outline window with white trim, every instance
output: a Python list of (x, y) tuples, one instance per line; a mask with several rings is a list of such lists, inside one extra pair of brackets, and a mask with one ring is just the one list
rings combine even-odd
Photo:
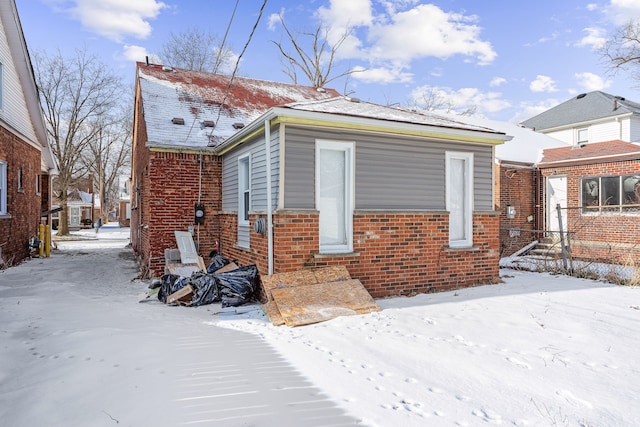
[(7, 211), (7, 163), (3, 161), (0, 161), (0, 215), (9, 213)]
[(238, 224), (247, 226), (249, 223), (249, 215), (251, 200), (251, 187), (250, 160), (250, 156), (246, 155), (238, 159)]
[(584, 144), (588, 143), (588, 128), (584, 128), (580, 129), (576, 129), (576, 143), (579, 144)]
[(354, 171), (355, 167), (354, 152), (354, 142), (318, 140), (316, 144), (316, 208), (319, 212), (319, 240), (321, 253), (345, 253), (353, 251), (353, 220), (354, 198)]
[(473, 153), (457, 152), (446, 152), (445, 161), (446, 208), (449, 213), (449, 247), (471, 247), (473, 243), (472, 231), (473, 225)]

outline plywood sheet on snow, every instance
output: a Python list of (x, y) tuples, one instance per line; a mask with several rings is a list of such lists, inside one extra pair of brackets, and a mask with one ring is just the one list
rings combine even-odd
[(324, 267), (311, 270), (314, 274), (317, 283), (330, 282), (342, 280), (350, 280), (351, 278), (350, 274), (345, 266), (332, 266), (328, 267)]
[(315, 323), (332, 319), (336, 317), (348, 315), (364, 314), (381, 310), (359, 280), (354, 279), (290, 287), (275, 288), (271, 290), (272, 296), (286, 325), (291, 326), (298, 326)]
[(274, 301), (270, 301), (262, 305), (262, 307), (265, 313), (274, 326), (281, 326), (285, 324), (284, 320), (278, 309), (277, 305)]

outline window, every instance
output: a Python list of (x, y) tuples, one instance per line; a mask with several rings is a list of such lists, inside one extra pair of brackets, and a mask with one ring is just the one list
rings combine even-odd
[(239, 199), (238, 206), (238, 225), (249, 225), (250, 197), (250, 156), (248, 155), (238, 159), (238, 195)]
[(576, 140), (577, 144), (586, 144), (588, 141), (588, 128), (585, 128), (581, 129), (577, 129), (576, 136)]
[(22, 169), (23, 168), (19, 167), (17, 172), (17, 183), (18, 191), (23, 191), (22, 178)]
[(7, 214), (7, 163), (0, 160), (0, 214)]
[(446, 207), (449, 212), (449, 245), (452, 247), (471, 247), (473, 243), (472, 235), (473, 195), (473, 153), (446, 152), (445, 163)]
[(321, 253), (343, 253), (353, 251), (353, 241), (354, 171), (354, 142), (326, 141), (316, 141), (316, 208), (319, 212), (319, 236)]
[(582, 178), (580, 183), (581, 193), (581, 204), (584, 212), (603, 211), (611, 211), (615, 212), (624, 211), (640, 211), (640, 175), (621, 175), (619, 176), (589, 177)]
[(39, 195), (41, 194), (41, 175), (36, 175), (36, 194)]

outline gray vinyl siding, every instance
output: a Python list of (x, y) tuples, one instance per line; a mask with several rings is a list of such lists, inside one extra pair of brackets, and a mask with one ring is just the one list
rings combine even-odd
[[(244, 144), (223, 156), (222, 177), (222, 211), (238, 211), (238, 158), (250, 153), (251, 181), (251, 211), (266, 211), (267, 205), (266, 164), (266, 153), (264, 141), (264, 137)], [(271, 159), (272, 205), (273, 209), (277, 208), (279, 173), (279, 133), (277, 128), (271, 130)]]
[(286, 130), (284, 186), (285, 190), (284, 207), (290, 209), (313, 209), (315, 205), (315, 139), (355, 141), (355, 209), (405, 210), (445, 210), (445, 151), (470, 152), (474, 154), (474, 210), (493, 210), (492, 189), (492, 146), (484, 144), (470, 144), (438, 141), (400, 136), (391, 136), (369, 133), (358, 133), (349, 131), (321, 130), (288, 126)]

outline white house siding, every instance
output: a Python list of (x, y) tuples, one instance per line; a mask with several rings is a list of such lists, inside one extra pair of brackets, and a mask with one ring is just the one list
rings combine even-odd
[(636, 116), (632, 116), (629, 120), (629, 142), (640, 142), (640, 117)]
[(575, 138), (574, 133), (575, 133), (574, 129), (565, 129), (561, 130), (548, 132), (543, 132), (547, 135), (555, 138), (565, 142), (568, 144), (574, 144), (575, 140)]
[(628, 138), (628, 119), (622, 119), (622, 121), (617, 121), (613, 119), (612, 120), (592, 125), (589, 130), (589, 142), (593, 143), (598, 142), (602, 142), (620, 139), (625, 140), (625, 133)]
[(8, 46), (8, 42), (5, 31), (4, 19), (16, 19), (12, 16), (3, 16), (0, 20), (0, 26), (2, 26), (0, 33), (0, 61), (2, 64), (2, 105), (0, 111), (0, 119), (4, 122), (12, 129), (17, 132), (32, 145), (40, 151), (41, 145), (37, 143), (37, 139), (26, 104), (19, 78), (15, 65)]

